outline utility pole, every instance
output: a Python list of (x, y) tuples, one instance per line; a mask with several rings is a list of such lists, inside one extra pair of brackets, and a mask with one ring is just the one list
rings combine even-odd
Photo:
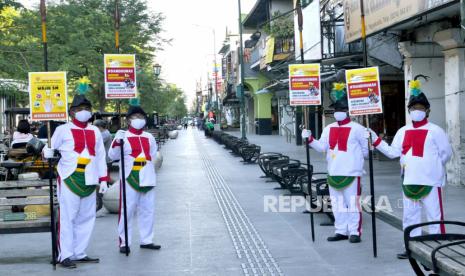
[(238, 86), (240, 90), (240, 102), (241, 130), (241, 137), (242, 139), (246, 139), (246, 131), (245, 108), (245, 104), (244, 81), (244, 71), (243, 48), (243, 40), (242, 36), (243, 32), (241, 8), (241, 0), (238, 0), (239, 26), (239, 43), (240, 41), (239, 50), (240, 73), (240, 85)]

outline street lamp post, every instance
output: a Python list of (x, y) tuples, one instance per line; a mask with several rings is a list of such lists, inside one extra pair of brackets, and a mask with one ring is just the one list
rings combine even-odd
[(155, 78), (156, 76), (157, 80), (161, 72), (161, 65), (157, 64), (156, 63), (153, 67)]
[(242, 139), (246, 139), (245, 110), (245, 106), (244, 83), (244, 71), (243, 48), (243, 37), (242, 39), (243, 29), (241, 11), (241, 0), (238, 0), (238, 9), (239, 35), (239, 51), (240, 73), (240, 83), (239, 87), (240, 91), (240, 107), (241, 113), (240, 111), (241, 121), (241, 137)]

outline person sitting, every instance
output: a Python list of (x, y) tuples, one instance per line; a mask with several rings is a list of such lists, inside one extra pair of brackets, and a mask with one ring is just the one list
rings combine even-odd
[(34, 137), (31, 133), (31, 130), (29, 122), (27, 120), (23, 119), (24, 120), (20, 120), (18, 124), (17, 129), (13, 134), (13, 140), (11, 144), (11, 148), (21, 148), (26, 146), (27, 142), (28, 142)]

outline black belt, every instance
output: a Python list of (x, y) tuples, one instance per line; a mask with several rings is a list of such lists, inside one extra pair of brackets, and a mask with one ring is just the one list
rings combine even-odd
[(86, 164), (77, 164), (77, 169), (85, 169), (86, 168)]
[(134, 161), (133, 166), (141, 166), (141, 167), (145, 166), (147, 162), (135, 162)]

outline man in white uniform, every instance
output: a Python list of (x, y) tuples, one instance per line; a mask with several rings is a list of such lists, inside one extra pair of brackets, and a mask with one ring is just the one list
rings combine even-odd
[[(428, 121), (430, 110), (430, 105), (426, 96), (420, 89), (420, 82), (416, 79), (410, 82), (410, 97), (408, 105), (408, 109), (412, 122), (398, 130), (390, 146), (370, 130), (374, 141), (373, 146), (389, 158), (400, 158), (401, 171), (403, 180), (403, 228), (421, 222), (422, 208), (426, 213), (427, 221), (444, 221), (442, 198), (442, 188), (446, 182), (446, 174), (445, 165), (451, 159), (452, 151), (447, 135), (442, 128)], [(444, 224), (429, 225), (429, 232), (432, 234), (445, 233)], [(417, 228), (411, 233), (412, 237), (421, 235), (421, 229)], [(399, 259), (407, 259), (406, 251), (397, 255)]]
[(59, 255), (58, 259), (63, 267), (70, 268), (76, 268), (76, 262), (99, 263), (99, 258), (90, 258), (85, 252), (89, 242), (94, 225), (96, 214), (96, 186), (100, 183), (100, 192), (103, 193), (108, 189), (107, 182), (108, 177), (106, 161), (106, 154), (101, 134), (98, 128), (87, 123), (91, 116), (91, 103), (81, 94), (75, 96), (70, 107), (70, 115), (72, 121), (57, 127), (51, 139), (51, 148), (45, 147), (43, 153), (45, 158), (53, 158), (56, 150), (61, 155), (57, 168), (58, 173), (57, 184), (57, 195), (59, 203), (58, 224), (57, 234)]
[[(153, 162), (156, 158), (157, 150), (157, 144), (152, 134), (142, 131), (145, 125), (147, 116), (143, 109), (137, 103), (133, 103), (130, 107), (127, 114), (127, 119), (129, 127), (127, 131), (118, 130), (109, 152), (109, 157), (115, 160), (119, 160), (121, 155), (121, 146), (120, 141), (124, 138), (124, 155), (125, 171), (126, 193), (128, 228), (128, 245), (131, 246), (132, 224), (136, 212), (138, 216), (138, 223), (140, 235), (140, 248), (147, 249), (158, 250), (162, 246), (153, 244), (154, 207), (154, 203), (156, 180), (156, 176)], [(120, 206), (118, 232), (119, 232), (120, 252), (126, 254), (125, 241), (123, 208), (122, 203), (122, 189), (120, 189)]]
[(320, 152), (326, 152), (328, 167), (328, 181), (333, 214), (335, 219), (335, 235), (327, 238), (330, 242), (350, 239), (348, 240), (352, 243), (358, 243), (361, 241), (362, 227), (362, 218), (361, 209), (359, 201), (361, 193), (361, 177), (364, 173), (363, 167), (364, 161), (368, 154), (368, 145), (365, 128), (359, 124), (351, 121), (348, 115), (348, 107), (347, 96), (344, 83), (335, 83), (331, 95), (334, 102), (332, 105), (335, 111), (334, 115), (336, 122), (324, 127), (320, 140), (313, 139), (310, 130), (302, 130), (302, 136), (305, 140), (307, 137), (311, 147)]

